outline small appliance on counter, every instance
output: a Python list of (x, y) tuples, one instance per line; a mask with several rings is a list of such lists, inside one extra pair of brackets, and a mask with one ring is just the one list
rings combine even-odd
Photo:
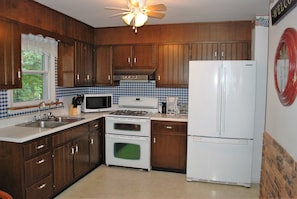
[(177, 104), (178, 98), (178, 97), (173, 96), (170, 96), (166, 97), (166, 114), (170, 115), (174, 115), (179, 113)]
[(97, 112), (110, 111), (114, 108), (112, 107), (113, 105), (112, 103), (113, 99), (112, 94), (85, 94), (83, 99), (82, 108), (82, 112), (86, 113)]
[(81, 114), (81, 104), (82, 104), (84, 99), (84, 95), (78, 95), (72, 98), (72, 104), (70, 105), (69, 114), (73, 116), (77, 116)]

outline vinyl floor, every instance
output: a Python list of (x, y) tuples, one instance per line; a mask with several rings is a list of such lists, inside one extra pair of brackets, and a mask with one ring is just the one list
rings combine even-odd
[(71, 186), (55, 198), (58, 199), (76, 199), (80, 198), (91, 199), (119, 199), (117, 198), (124, 199), (254, 199), (259, 198), (259, 184), (253, 184), (251, 188), (247, 188), (239, 186), (197, 182), (186, 182), (186, 174), (172, 173), (174, 172), (152, 171), (148, 172), (143, 170), (120, 167), (109, 167), (105, 165), (101, 165), (86, 176)]

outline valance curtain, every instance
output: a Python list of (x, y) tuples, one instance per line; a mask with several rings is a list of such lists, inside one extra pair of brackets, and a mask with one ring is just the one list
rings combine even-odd
[(38, 53), (42, 53), (51, 56), (56, 56), (57, 50), (57, 44), (58, 44), (56, 40), (52, 38), (46, 37), (41, 36), (43, 35), (24, 34), (22, 34), (22, 50), (27, 50), (32, 51)]

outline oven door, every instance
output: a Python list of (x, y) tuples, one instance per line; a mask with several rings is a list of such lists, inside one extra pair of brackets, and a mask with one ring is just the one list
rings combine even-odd
[(150, 163), (150, 137), (145, 137), (127, 136), (121, 135), (105, 134), (106, 142), (106, 165), (112, 165), (129, 167), (147, 169), (149, 172), (151, 168)]
[(117, 117), (107, 116), (106, 119), (106, 133), (109, 134), (116, 134), (134, 136), (150, 136), (150, 130), (151, 132), (150, 125), (150, 119), (148, 118), (141, 118), (121, 117)]

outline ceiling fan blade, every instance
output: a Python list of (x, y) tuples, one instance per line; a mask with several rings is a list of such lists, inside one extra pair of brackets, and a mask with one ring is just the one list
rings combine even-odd
[(147, 10), (156, 11), (166, 11), (167, 9), (165, 5), (163, 4), (157, 4), (153, 5), (145, 6), (146, 11)]
[(123, 13), (119, 13), (108, 16), (110, 17), (115, 17), (125, 15), (131, 13), (129, 12), (121, 12)]
[(118, 10), (123, 11), (127, 11), (127, 12), (131, 10), (127, 8), (110, 7), (105, 7), (105, 9), (112, 10)]
[(165, 15), (165, 13), (156, 12), (152, 11), (150, 11), (146, 13), (147, 16), (155, 18), (162, 19)]

